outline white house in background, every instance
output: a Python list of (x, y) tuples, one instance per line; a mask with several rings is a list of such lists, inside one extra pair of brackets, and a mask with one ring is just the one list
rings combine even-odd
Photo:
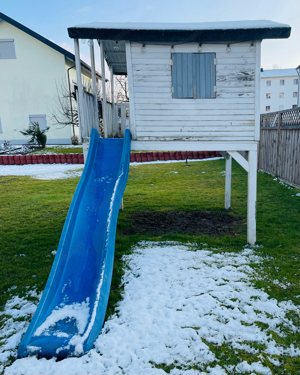
[[(38, 121), (41, 128), (51, 127), (47, 134), (48, 144), (70, 144), (73, 133), (73, 126), (60, 127), (50, 124), (51, 114), (59, 111), (57, 85), (63, 85), (72, 92), (76, 83), (75, 56), (71, 53), (0, 12), (0, 145), (5, 139), (13, 144), (25, 143), (28, 139), (21, 134), (20, 130), (27, 128), (31, 122)], [(91, 68), (81, 60), (83, 81), (91, 81)], [(97, 73), (97, 82), (101, 77)], [(78, 133), (78, 127), (75, 127), (75, 133)]]
[(261, 93), (260, 102), (261, 100), (260, 111), (261, 113), (272, 112), (289, 109), (293, 108), (297, 106), (298, 89), (299, 81), (298, 74), (296, 69), (276, 69), (272, 70), (261, 70)]
[[(69, 36), (74, 39), (79, 97), (83, 97), (83, 91), (80, 83), (81, 67), (79, 63), (79, 39), (96, 39), (100, 44), (101, 58), (102, 86), (105, 82), (104, 58), (111, 72), (111, 89), (113, 93), (113, 76), (128, 74), (130, 129), (132, 137), (131, 147), (135, 150), (202, 151), (221, 151), (226, 159), (225, 194), (225, 209), (231, 206), (231, 162), (233, 157), (248, 173), (248, 242), (253, 245), (256, 240), (256, 195), (257, 173), (257, 147), (260, 135), (260, 49), (262, 39), (281, 38), (288, 38), (291, 30), (290, 26), (269, 21), (236, 21), (230, 22), (176, 24), (130, 23), (92, 23), (68, 28)], [(116, 123), (112, 115), (114, 106), (105, 101), (105, 89), (101, 89), (104, 95), (103, 102), (104, 136), (109, 137), (116, 137)], [(89, 137), (91, 127), (82, 99), (79, 103), (80, 124), (82, 128), (82, 133)], [(246, 159), (241, 155), (239, 151), (246, 151)]]

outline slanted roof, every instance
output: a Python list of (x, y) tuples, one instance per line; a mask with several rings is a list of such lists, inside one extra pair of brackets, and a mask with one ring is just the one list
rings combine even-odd
[(237, 42), (279, 38), (289, 38), (291, 30), (290, 25), (263, 20), (253, 20), (250, 21), (212, 22), (190, 23), (120, 23), (98, 22), (80, 25), (68, 28), (68, 33), (71, 38), (76, 38), (110, 40), (127, 40), (141, 42), (159, 42), (163, 43), (190, 42)]
[[(127, 70), (126, 64), (125, 41), (131, 41), (143, 43), (175, 44), (195, 42), (200, 43), (229, 43), (251, 41), (274, 38), (288, 38), (292, 29), (289, 25), (266, 21), (260, 21), (209, 22), (193, 23), (120, 23), (98, 22), (80, 25), (68, 28), (68, 33), (71, 38), (86, 39), (95, 39), (103, 41), (104, 49), (107, 63), (113, 70), (114, 74), (126, 74)], [(118, 44), (118, 50), (115, 49), (117, 40)]]
[(261, 78), (274, 78), (285, 77), (289, 77), (298, 76), (296, 69), (274, 69), (272, 70), (265, 70), (261, 72)]
[[(12, 25), (43, 43), (52, 48), (58, 52), (62, 54), (69, 59), (73, 61), (75, 61), (75, 55), (63, 48), (46, 38), (37, 33), (16, 21), (15, 20), (0, 12), (0, 23), (2, 20)], [(81, 63), (82, 67), (89, 71), (91, 71), (91, 67), (83, 61), (81, 59)], [(97, 77), (101, 80), (101, 76), (100, 73), (96, 72)]]

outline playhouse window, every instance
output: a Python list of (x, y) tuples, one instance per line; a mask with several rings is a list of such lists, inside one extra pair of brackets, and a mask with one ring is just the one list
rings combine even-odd
[(0, 39), (0, 59), (12, 59), (16, 58), (15, 47), (14, 43), (14, 39)]
[(216, 82), (215, 53), (171, 53), (172, 69), (172, 86), (173, 98), (192, 98), (197, 99), (212, 98), (216, 98), (215, 88)]

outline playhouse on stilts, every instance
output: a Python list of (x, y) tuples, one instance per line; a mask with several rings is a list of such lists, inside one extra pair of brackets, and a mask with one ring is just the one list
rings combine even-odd
[[(79, 99), (78, 104), (80, 127), (83, 141), (88, 142), (92, 128), (98, 128), (98, 113), (94, 50), (94, 39), (99, 43), (101, 54), (102, 82), (103, 100), (102, 105), (105, 137), (118, 137), (116, 106), (114, 99), (114, 75), (127, 75), (129, 91), (129, 127), (132, 138), (131, 148), (135, 150), (198, 151), (220, 151), (226, 160), (225, 197), (225, 209), (231, 208), (231, 166), (233, 157), (248, 173), (247, 239), (254, 246), (256, 239), (257, 152), (260, 133), (260, 77), (261, 43), (263, 39), (280, 38), (289, 38), (291, 29), (288, 25), (265, 21), (238, 21), (232, 22), (176, 24), (118, 23), (92, 23), (68, 28), (70, 38), (74, 38)], [(88, 39), (90, 45), (94, 101), (92, 113), (87, 109), (81, 79), (79, 39)], [(110, 80), (112, 96), (112, 103), (106, 103), (104, 59), (110, 70)]]

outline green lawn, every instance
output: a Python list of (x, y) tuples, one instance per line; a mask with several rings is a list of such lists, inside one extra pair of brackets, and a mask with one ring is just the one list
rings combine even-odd
[[(120, 283), (123, 272), (122, 256), (129, 253), (134, 245), (141, 240), (174, 240), (182, 242), (206, 243), (210, 246), (222, 248), (222, 251), (237, 252), (246, 244), (247, 173), (233, 161), (232, 192), (232, 208), (228, 214), (236, 220), (233, 229), (226, 234), (202, 235), (193, 236), (187, 229), (175, 227), (165, 228), (160, 236), (152, 232), (139, 234), (135, 218), (155, 212), (165, 215), (199, 211), (211, 214), (223, 215), (226, 222), (226, 213), (224, 209), (224, 178), (225, 160), (221, 160), (202, 162), (190, 162), (191, 167), (185, 167), (183, 163), (143, 165), (131, 166), (124, 198), (124, 210), (119, 215), (116, 242), (116, 251), (112, 284), (107, 316), (113, 313), (116, 303), (120, 300), (122, 289)], [(4, 306), (5, 302), (13, 295), (25, 296), (28, 290), (36, 288), (39, 292), (44, 289), (54, 257), (51, 253), (57, 247), (66, 215), (79, 178), (59, 180), (37, 180), (27, 177), (12, 177), (0, 177), (0, 236), (1, 240), (0, 261), (0, 306)], [(254, 266), (261, 277), (253, 281), (258, 288), (263, 288), (270, 296), (280, 301), (290, 300), (298, 306), (300, 302), (300, 294), (298, 286), (299, 274), (299, 216), (300, 212), (298, 190), (286, 186), (274, 180), (272, 176), (265, 173), (258, 173), (257, 226), (257, 244), (263, 246), (255, 248), (256, 253), (265, 259), (263, 263)], [(283, 364), (274, 374), (297, 373), (299, 358), (282, 358)], [(216, 347), (211, 349), (221, 361), (225, 353), (230, 363), (235, 363), (237, 354), (228, 347)], [(279, 341), (285, 340), (286, 344), (300, 341), (296, 334), (290, 332), (285, 339), (278, 337)], [(291, 316), (295, 324), (300, 326), (296, 316)], [(281, 288), (280, 283), (290, 285), (286, 288)], [(128, 234), (133, 227), (133, 234)], [(272, 282), (278, 280), (277, 285)]]
[(82, 145), (81, 147), (74, 146), (73, 148), (71, 145), (67, 147), (66, 147), (62, 145), (57, 145), (59, 146), (47, 146), (43, 149), (31, 151), (30, 154), (44, 154), (48, 153), (55, 154), (62, 154), (79, 153), (83, 153), (83, 149)]

